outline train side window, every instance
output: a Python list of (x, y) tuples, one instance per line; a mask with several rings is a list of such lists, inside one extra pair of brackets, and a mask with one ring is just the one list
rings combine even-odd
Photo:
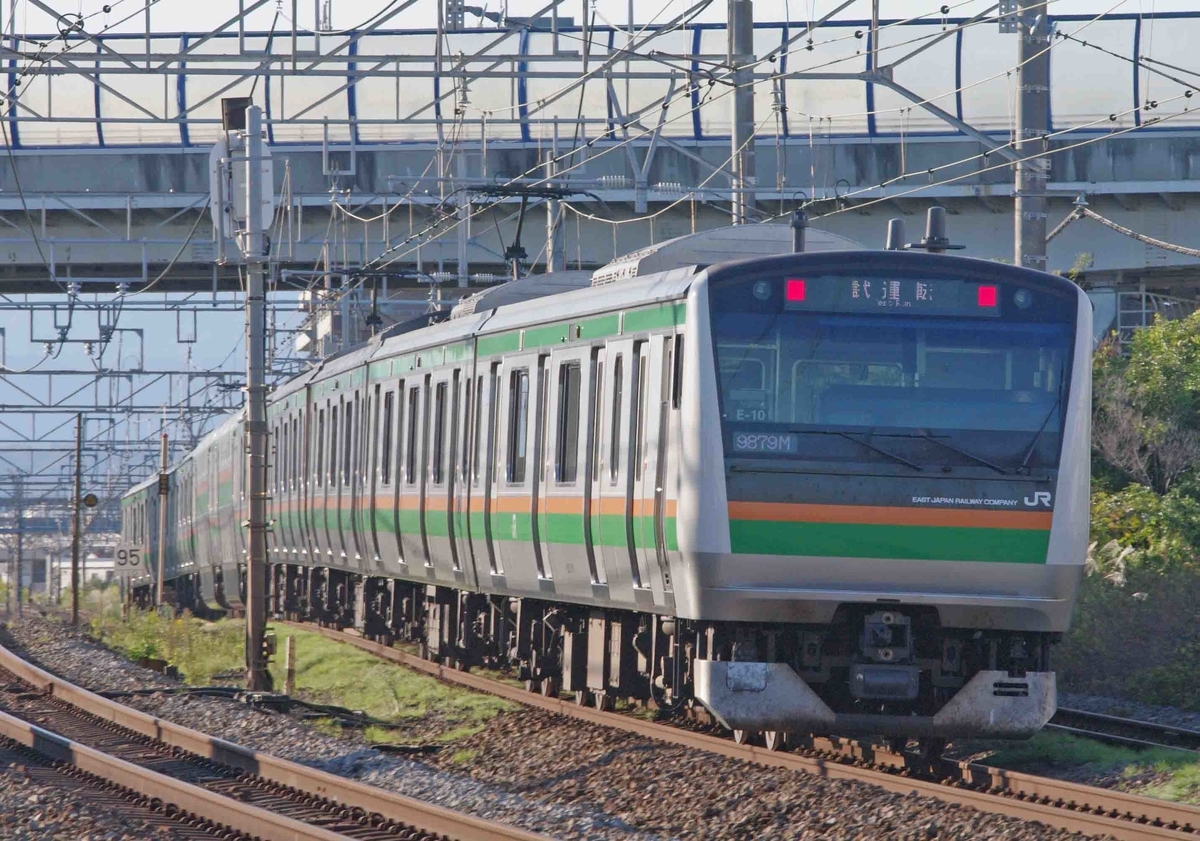
[(677, 334), (674, 338), (672, 376), (671, 405), (673, 409), (679, 409), (681, 404), (683, 353), (683, 334)]
[(623, 387), (623, 355), (617, 355), (613, 364), (613, 388), (611, 406), (611, 419), (609, 455), (609, 465), (610, 479), (615, 482), (619, 475), (620, 460), (619, 456), (620, 442), (620, 419), (622, 407)]
[(529, 390), (529, 369), (518, 369), (510, 373), (509, 418), (508, 451), (507, 456), (507, 481), (511, 484), (521, 484), (525, 481), (527, 457), (527, 438)]
[[(481, 476), (482, 464), (489, 459), (482, 455), (483, 439), (481, 421), (482, 417), (483, 377), (480, 377), (477, 384), (477, 408), (475, 424), (475, 455), (473, 469), (473, 481), (477, 484)], [(495, 435), (494, 431), (497, 425), (495, 421), (499, 382), (499, 363), (493, 363), (491, 367), (490, 378), (488, 411), (489, 415), (489, 427), (492, 437), (492, 443), (488, 450), (493, 465), (496, 454), (496, 449), (494, 441)]]
[(592, 459), (592, 476), (598, 476), (600, 467), (602, 432), (603, 402), (604, 364), (599, 358), (600, 350), (593, 351), (595, 378), (594, 392), (595, 402), (592, 423), (593, 450)]
[(325, 434), (325, 409), (321, 408), (318, 413), (315, 470), (315, 484), (319, 487), (323, 485), (324, 444)]
[(302, 480), (300, 455), (302, 448), (302, 441), (300, 435), (298, 418), (293, 418), (291, 426), (292, 458), (292, 466), (291, 471), (293, 484), (296, 488), (300, 487)]
[(636, 379), (634, 386), (634, 398), (633, 409), (635, 413), (634, 424), (634, 439), (632, 449), (632, 458), (634, 465), (635, 480), (641, 480), (643, 469), (643, 449), (645, 433), (645, 424), (647, 393), (648, 349), (645, 342), (639, 342), (634, 345), (634, 356), (635, 362), (634, 375)]
[(419, 390), (416, 386), (409, 390), (408, 401), (406, 451), (406, 482), (411, 485), (416, 482), (417, 448), (417, 423), (419, 400)]
[(330, 487), (336, 487), (338, 474), (338, 434), (339, 430), (338, 421), (338, 405), (332, 405), (330, 411), (330, 432), (328, 468), (328, 479)]
[(441, 484), (444, 480), (446, 400), (448, 386), (446, 382), (441, 382), (436, 385), (434, 401), (433, 440), (433, 450), (432, 479), (435, 484)]
[(383, 422), (381, 448), (381, 481), (384, 486), (390, 484), (391, 476), (391, 470), (394, 403), (395, 393), (389, 390), (384, 396), (383, 405)]
[(469, 475), (471, 447), (473, 397), (472, 380), (469, 376), (465, 382), (463, 390), (465, 395), (465, 403), (463, 408), (462, 433), (460, 444), (461, 451), (459, 475), (462, 477), (462, 481), (466, 481)]
[(559, 372), (559, 398), (557, 431), (556, 478), (559, 483), (572, 483), (576, 482), (578, 461), (580, 392), (581, 386), (581, 367), (579, 361), (562, 363)]
[(353, 422), (357, 400), (352, 403), (347, 401), (344, 408), (344, 443), (343, 448), (344, 452), (342, 477), (343, 487), (349, 487), (351, 483), (352, 469), (353, 439)]

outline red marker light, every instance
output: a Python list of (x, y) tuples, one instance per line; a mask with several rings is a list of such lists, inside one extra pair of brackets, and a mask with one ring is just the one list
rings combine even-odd
[(805, 300), (806, 292), (805, 280), (801, 279), (787, 279), (785, 286), (785, 300), (789, 302), (801, 302)]
[(993, 285), (980, 285), (977, 291), (977, 302), (979, 307), (993, 307), (997, 306), (998, 300), (998, 288)]

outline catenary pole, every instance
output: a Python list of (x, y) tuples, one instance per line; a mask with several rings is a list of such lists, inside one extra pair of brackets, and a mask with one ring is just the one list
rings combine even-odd
[(1049, 115), (1050, 75), (1048, 44), (1050, 29), (1046, 12), (1046, 0), (1018, 0), (1018, 49), (1016, 141), (1019, 161), (1016, 165), (1014, 213), (1015, 217), (1015, 264), (1022, 267), (1045, 271), (1047, 266), (1046, 253), (1047, 218), (1046, 191), (1050, 161), (1044, 154)]
[(270, 678), (266, 666), (264, 645), (266, 618), (266, 501), (267, 438), (265, 368), (265, 246), (262, 217), (263, 183), (262, 113), (260, 108), (252, 105), (246, 109), (245, 162), (247, 169), (247, 223), (244, 246), (249, 277), (246, 304), (247, 391), (246, 444), (248, 450), (246, 486), (249, 491), (249, 532), (247, 570), (247, 594), (245, 651), (247, 673), (246, 686), (249, 691), (264, 691), (270, 689)]
[(80, 567), (80, 516), (82, 485), (82, 452), (84, 417), (82, 413), (77, 413), (76, 424), (74, 479), (74, 490), (72, 500), (71, 559), (72, 615), (72, 625), (77, 626), (79, 621), (79, 593), (81, 584)]
[(167, 527), (168, 437), (165, 431), (161, 435), (160, 471), (159, 478), (159, 513), (156, 582), (156, 605), (161, 606), (164, 602), (164, 582), (165, 574), (166, 542), (165, 538)]
[(732, 168), (732, 224), (737, 225), (749, 222), (755, 206), (754, 188), (756, 180), (754, 92), (752, 83), (754, 55), (753, 32), (753, 0), (728, 0), (728, 61), (736, 88), (732, 100), (731, 164)]

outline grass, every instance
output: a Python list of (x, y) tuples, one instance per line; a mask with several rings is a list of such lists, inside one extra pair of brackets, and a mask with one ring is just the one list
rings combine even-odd
[[(362, 733), (371, 742), (412, 742), (414, 738), (447, 744), (479, 732), (494, 715), (517, 706), (503, 699), (447, 685), (427, 675), (376, 658), (367, 653), (315, 633), (290, 628), (279, 632), (278, 652), (269, 667), (277, 690), (283, 691), (285, 634), (296, 637), (296, 696), (308, 701), (345, 707), (400, 726), (394, 727), (370, 726)], [(152, 613), (132, 612), (123, 620), (118, 612), (110, 610), (92, 619), (92, 631), (108, 645), (132, 658), (149, 657), (163, 659), (176, 667), (187, 684), (200, 686), (211, 684), (215, 676), (244, 669), (243, 650), (244, 623), (235, 620), (203, 621), (186, 614), (180, 618), (164, 618)], [(327, 732), (341, 732), (338, 724), (330, 721), (314, 725)]]
[(1127, 781), (1123, 788), (1139, 794), (1177, 802), (1200, 804), (1200, 765), (1194, 753), (1164, 749), (1135, 750), (1127, 747), (1112, 745), (1053, 731), (1042, 731), (1027, 741), (1000, 749), (986, 759), (986, 764), (1006, 769), (1042, 772), (1048, 769), (1071, 769), (1073, 776), (1085, 779), (1116, 778)]

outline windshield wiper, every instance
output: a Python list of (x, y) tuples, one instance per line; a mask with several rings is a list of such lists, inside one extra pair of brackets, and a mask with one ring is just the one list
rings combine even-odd
[(940, 440), (929, 434), (924, 432), (919, 432), (908, 437), (913, 437), (925, 440), (963, 456), (977, 463), (987, 467), (1003, 475), (1009, 475), (1011, 471), (979, 456), (944, 441)]
[(877, 446), (867, 441), (842, 431), (826, 430), (791, 429), (790, 432), (806, 434), (836, 435), (882, 455), (896, 462), (915, 470), (923, 472), (923, 468), (911, 461), (897, 454)]
[(1061, 388), (1056, 399), (1040, 426), (1028, 445), (1023, 458), (1020, 464), (1020, 469), (1025, 470), (1039, 440), (1049, 421), (1059, 406), (1062, 400), (1062, 392)]

